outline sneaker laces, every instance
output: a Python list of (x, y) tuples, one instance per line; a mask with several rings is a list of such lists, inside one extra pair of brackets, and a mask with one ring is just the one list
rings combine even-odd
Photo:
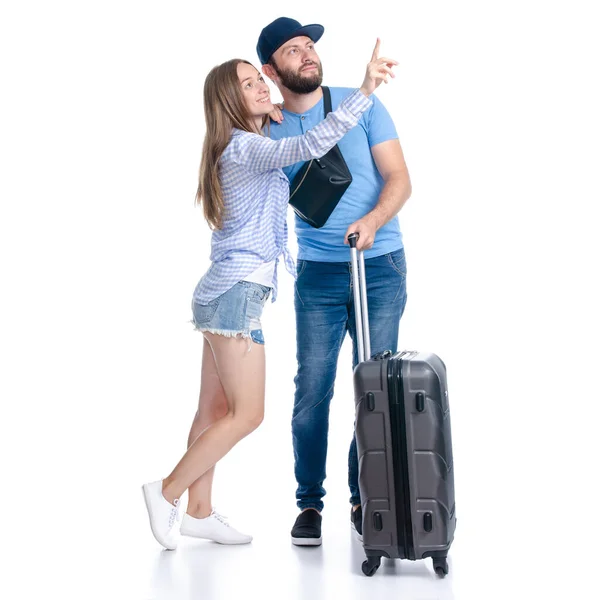
[(169, 528), (173, 527), (175, 521), (179, 521), (179, 499), (175, 499), (173, 507), (171, 509), (169, 517)]
[(213, 508), (213, 510), (211, 514), (220, 522), (226, 526), (230, 528), (230, 524), (226, 521), (227, 517), (217, 512), (215, 508)]

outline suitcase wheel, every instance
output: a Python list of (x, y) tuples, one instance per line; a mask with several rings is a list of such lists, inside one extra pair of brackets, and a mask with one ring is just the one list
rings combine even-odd
[(373, 576), (379, 567), (381, 562), (381, 557), (370, 557), (362, 563), (362, 569), (363, 573), (367, 576)]
[(436, 574), (441, 578), (445, 577), (449, 573), (448, 564), (446, 558), (433, 558), (433, 567)]

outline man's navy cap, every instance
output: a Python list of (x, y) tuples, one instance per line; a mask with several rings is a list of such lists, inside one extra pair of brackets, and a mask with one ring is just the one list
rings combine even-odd
[(323, 26), (316, 24), (312, 24), (303, 26), (296, 20), (284, 17), (280, 17), (265, 27), (260, 34), (257, 46), (257, 53), (262, 65), (266, 64), (275, 51), (286, 42), (295, 37), (302, 36), (308, 36), (313, 42), (317, 42), (323, 34), (324, 30)]

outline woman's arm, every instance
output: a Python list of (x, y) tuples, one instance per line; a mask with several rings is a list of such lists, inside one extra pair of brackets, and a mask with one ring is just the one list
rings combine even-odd
[(230, 158), (235, 162), (243, 166), (249, 170), (257, 173), (294, 164), (300, 161), (323, 157), (352, 127), (357, 124), (364, 112), (372, 105), (372, 101), (361, 92), (357, 90), (347, 96), (336, 110), (329, 113), (324, 120), (303, 135), (274, 140), (260, 135), (246, 132), (236, 135), (232, 143)]

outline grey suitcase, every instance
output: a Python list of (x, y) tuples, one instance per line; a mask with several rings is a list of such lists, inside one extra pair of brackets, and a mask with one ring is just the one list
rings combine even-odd
[(448, 573), (447, 555), (453, 539), (456, 523), (453, 461), (445, 364), (436, 354), (421, 352), (384, 352), (370, 359), (370, 347), (363, 253), (356, 250), (356, 236), (352, 233), (350, 238), (359, 363), (354, 371), (354, 383), (356, 414), (356, 437), (359, 465), (359, 484), (363, 515), (363, 543), (367, 560), (362, 565), (363, 574), (373, 576), (380, 564), (381, 558), (418, 560), (432, 557), (435, 572), (442, 578)]

